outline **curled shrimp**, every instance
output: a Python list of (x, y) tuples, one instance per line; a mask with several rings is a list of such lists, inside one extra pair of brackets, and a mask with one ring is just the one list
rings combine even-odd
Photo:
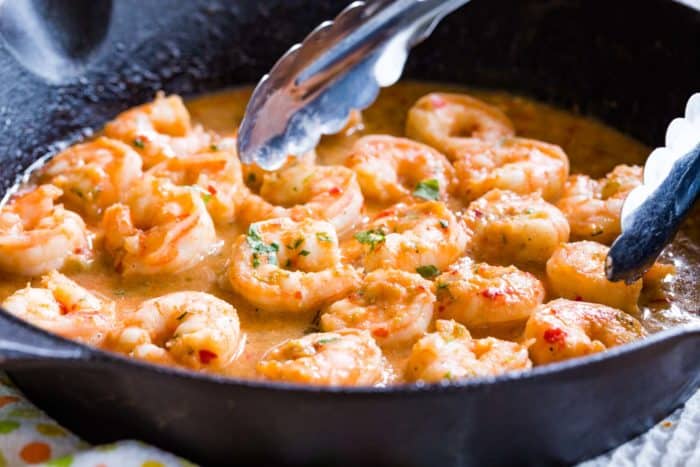
[(127, 204), (116, 204), (108, 208), (103, 216), (104, 246), (113, 259), (115, 269), (124, 275), (143, 275), (181, 272), (194, 266), (215, 249), (218, 244), (215, 228), (199, 190), (191, 187), (177, 186), (166, 180), (153, 177), (146, 177), (131, 190)]
[(113, 120), (107, 123), (104, 128), (104, 134), (109, 137), (120, 140), (130, 145), (142, 156), (144, 167), (148, 168), (166, 159), (181, 155), (196, 153), (210, 146), (212, 142), (212, 136), (199, 125), (192, 126), (190, 115), (181, 98), (176, 95), (165, 96), (162, 92), (158, 92), (154, 101), (132, 108), (120, 114)]
[(431, 147), (407, 139), (383, 135), (370, 135), (358, 139), (344, 164), (355, 172), (365, 197), (383, 203), (397, 202), (406, 197), (415, 197), (425, 199), (441, 199), (445, 200), (454, 183), (454, 170), (446, 157)]
[(529, 350), (531, 358), (535, 364), (544, 364), (587, 355), (603, 351), (609, 348), (636, 340), (646, 334), (640, 323), (633, 317), (620, 310), (603, 305), (579, 301), (573, 301), (565, 299), (557, 299), (537, 308), (527, 322), (522, 339), (530, 344)]
[(278, 218), (252, 224), (247, 233), (234, 240), (228, 276), (233, 290), (255, 306), (267, 311), (298, 312), (313, 310), (341, 298), (357, 287), (359, 280), (357, 272), (350, 266), (341, 264), (340, 252), (336, 232), (331, 223), (309, 219), (299, 222), (286, 218)]
[(79, 261), (87, 259), (91, 253), (91, 236), (83, 220), (78, 214), (68, 210), (55, 202), (64, 192), (54, 185), (46, 184), (12, 198), (9, 203), (0, 209), (0, 269), (7, 272), (31, 276), (39, 275), (55, 269), (61, 269), (68, 260), (75, 259)]
[(237, 208), (248, 194), (242, 179), (240, 163), (234, 152), (219, 145), (215, 145), (206, 152), (183, 156), (177, 156), (160, 163), (150, 169), (148, 173), (153, 176), (167, 178), (177, 185), (191, 186), (198, 188), (213, 220), (219, 224), (232, 223), (236, 218)]
[(514, 136), (514, 128), (509, 118), (498, 109), (479, 100), (464, 94), (432, 93), (419, 99), (408, 112), (406, 126), (406, 134), (409, 138), (423, 142), (435, 148), (453, 160), (475, 151), (480, 151), (503, 138)]
[[(250, 163), (246, 164), (241, 164), (243, 177), (246, 186), (255, 193), (259, 192), (265, 177), (265, 175), (270, 173), (270, 171), (264, 169), (255, 163)], [(317, 156), (315, 150), (312, 150), (298, 157), (291, 155), (287, 157), (287, 159), (283, 165), (278, 171), (299, 164), (305, 164), (310, 166), (316, 163)]]
[(107, 207), (122, 200), (132, 183), (143, 175), (141, 157), (129, 146), (119, 141), (104, 137), (100, 137), (92, 141), (72, 146), (54, 157), (41, 171), (41, 180), (52, 184), (64, 190), (60, 199), (69, 207), (91, 219), (97, 219)]
[(528, 356), (527, 348), (519, 344), (494, 338), (473, 339), (467, 329), (462, 325), (452, 320), (438, 320), (435, 325), (436, 331), (425, 336), (414, 345), (406, 366), (405, 376), (408, 381), (429, 382), (436, 382), (478, 377), (493, 376), (512, 371), (531, 369), (532, 364)]
[(565, 217), (556, 207), (546, 202), (536, 193), (522, 196), (508, 191), (492, 190), (470, 204), (463, 217), (470, 238), (469, 247), (473, 256), (480, 260), (502, 265), (535, 263), (544, 264), (561, 242), (568, 241), (569, 227)]
[(464, 199), (470, 201), (493, 189), (507, 190), (520, 194), (539, 192), (546, 201), (557, 200), (562, 191), (569, 172), (569, 159), (559, 146), (524, 138), (506, 138), (482, 151), (473, 152), (456, 159), (454, 165), (460, 184), (458, 189)]
[(257, 364), (257, 372), (266, 379), (305, 384), (336, 386), (368, 386), (383, 382), (385, 362), (380, 349), (367, 331), (352, 329), (345, 329), (333, 332), (313, 333), (298, 339), (287, 340), (269, 350)]
[(349, 230), (360, 221), (364, 200), (354, 172), (347, 168), (339, 166), (319, 166), (299, 163), (265, 175), (260, 190), (260, 196), (251, 194), (243, 204), (242, 217), (245, 222), (253, 222), (278, 217), (289, 217), (297, 221), (309, 218), (327, 221), (331, 223), (340, 236)]
[(134, 311), (126, 315), (125, 320), (126, 326), (116, 340), (115, 347), (118, 351), (152, 362), (165, 364), (174, 362), (192, 369), (222, 369), (229, 365), (240, 353), (245, 339), (241, 332), (239, 320), (236, 309), (230, 304), (207, 293), (192, 291), (184, 291), (169, 294), (145, 301)]
[(366, 230), (356, 233), (348, 247), (347, 256), (352, 259), (360, 258), (364, 267), (369, 271), (379, 269), (399, 269), (410, 272), (419, 272), (425, 277), (433, 277), (461, 256), (466, 246), (466, 236), (463, 228), (444, 203), (437, 201), (430, 201), (416, 204), (398, 204), (380, 213), (366, 226)]
[(455, 319), (469, 328), (491, 326), (525, 321), (536, 307), (543, 302), (545, 295), (544, 285), (533, 275), (520, 270), (513, 266), (504, 267), (474, 262), (466, 258), (452, 265), (450, 269), (436, 278), (437, 314), (440, 318)]
[(584, 175), (573, 175), (567, 180), (562, 196), (557, 205), (567, 218), (571, 227), (571, 235), (573, 240), (592, 240), (605, 244), (610, 244), (620, 233), (620, 215), (623, 203), (629, 192), (642, 182), (642, 168), (637, 166), (618, 165), (602, 179), (596, 180)]
[(609, 248), (601, 244), (590, 241), (582, 241), (571, 243), (563, 244), (555, 251), (547, 262), (546, 266), (548, 287), (554, 296), (603, 304), (632, 313), (638, 312), (638, 302), (643, 284), (641, 279), (627, 285), (624, 281), (612, 282), (607, 279), (605, 269), (605, 261)]
[(336, 302), (329, 306), (321, 317), (321, 329), (325, 331), (333, 331), (345, 328), (368, 329), (372, 336), (381, 347), (392, 347), (414, 343), (419, 338), (426, 333), (432, 319), (435, 297), (431, 290), (432, 284), (418, 275), (398, 270), (375, 270), (365, 277), (359, 289), (346, 298)]
[(22, 319), (50, 332), (94, 346), (99, 346), (114, 332), (118, 329), (114, 302), (99, 297), (85, 289), (72, 280), (56, 271), (51, 271), (40, 280), (40, 287), (28, 286), (15, 292), (2, 303), (2, 308)]

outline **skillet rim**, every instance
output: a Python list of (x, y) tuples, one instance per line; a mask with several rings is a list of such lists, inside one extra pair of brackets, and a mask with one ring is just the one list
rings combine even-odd
[(496, 376), (470, 378), (453, 381), (434, 383), (416, 383), (379, 386), (334, 386), (308, 385), (265, 380), (248, 379), (201, 372), (173, 366), (159, 365), (98, 348), (51, 333), (23, 320), (0, 308), (0, 318), (19, 326), (31, 333), (54, 341), (61, 346), (71, 346), (82, 353), (77, 357), (59, 357), (35, 355), (28, 353), (23, 357), (0, 359), (0, 370), (10, 374), (17, 371), (24, 371), (10, 364), (7, 369), (2, 369), (4, 363), (19, 362), (26, 362), (28, 368), (36, 367), (38, 361), (72, 364), (118, 366), (124, 364), (133, 366), (140, 370), (154, 372), (161, 375), (180, 379), (200, 381), (209, 384), (238, 386), (245, 389), (304, 394), (314, 393), (330, 396), (362, 396), (375, 395), (381, 397), (391, 396), (396, 394), (425, 396), (437, 393), (451, 393), (501, 385), (523, 381), (534, 381), (598, 364), (667, 342), (688, 338), (700, 339), (700, 323), (686, 323), (648, 335), (644, 338), (594, 354), (534, 367), (528, 370), (510, 372)]

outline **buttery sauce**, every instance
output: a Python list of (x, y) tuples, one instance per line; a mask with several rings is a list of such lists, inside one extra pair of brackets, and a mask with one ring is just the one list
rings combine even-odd
[[(63, 273), (84, 287), (115, 301), (118, 311), (134, 309), (145, 300), (175, 291), (192, 290), (208, 292), (234, 305), (238, 312), (242, 331), (246, 337), (245, 346), (240, 356), (223, 372), (227, 375), (246, 378), (257, 378), (256, 365), (265, 352), (286, 339), (299, 337), (318, 328), (318, 312), (278, 314), (257, 310), (229, 290), (226, 272), (231, 242), (246, 226), (216, 226), (220, 241), (215, 252), (195, 267), (179, 274), (125, 279), (115, 271), (106, 255), (98, 249), (94, 260), (88, 266), (63, 269)], [(596, 121), (502, 92), (493, 92), (469, 89), (468, 93), (501, 109), (512, 121), (518, 135), (537, 139), (561, 146), (568, 156), (571, 164), (571, 173), (583, 173), (599, 178), (618, 164), (643, 164), (650, 148)], [(666, 260), (673, 261), (679, 273), (665, 281), (666, 295), (643, 296), (640, 320), (650, 332), (698, 319), (700, 255), (700, 224), (693, 215), (664, 255)], [(320, 164), (337, 164), (342, 162), (356, 139), (367, 134), (403, 135), (407, 111), (416, 100), (427, 93), (437, 91), (466, 91), (462, 88), (438, 84), (405, 82), (383, 90), (376, 102), (362, 113), (362, 124), (340, 135), (325, 137), (317, 149)], [(222, 135), (234, 135), (243, 115), (251, 90), (247, 88), (238, 88), (194, 98), (187, 102), (193, 121)], [(384, 351), (391, 368), (387, 379), (398, 383), (410, 349)], [(0, 301), (26, 285), (27, 279), (3, 273), (0, 277)], [(496, 334), (506, 337), (513, 337), (520, 329), (501, 329)], [(367, 206), (368, 216), (383, 206)], [(98, 240), (101, 234), (96, 226), (92, 226)], [(543, 271), (530, 271), (541, 277)]]

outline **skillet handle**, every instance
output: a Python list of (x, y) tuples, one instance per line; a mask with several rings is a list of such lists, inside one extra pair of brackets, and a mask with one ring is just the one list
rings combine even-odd
[(29, 367), (40, 367), (50, 365), (54, 365), (59, 361), (67, 362), (72, 361), (83, 361), (89, 359), (92, 353), (89, 348), (69, 340), (51, 334), (35, 327), (0, 309), (0, 369), (25, 369)]

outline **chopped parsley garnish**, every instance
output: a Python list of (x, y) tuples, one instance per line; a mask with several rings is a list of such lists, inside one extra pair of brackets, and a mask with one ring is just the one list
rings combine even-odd
[(361, 243), (364, 244), (370, 245), (370, 251), (374, 251), (377, 245), (382, 244), (385, 240), (385, 236), (384, 232), (378, 229), (373, 229), (367, 231), (359, 232), (354, 235), (354, 238)]
[(447, 289), (449, 286), (449, 284), (445, 282), (438, 282), (437, 284), (437, 288), (438, 290)]
[(433, 265), (424, 265), (417, 268), (416, 267), (416, 272), (420, 274), (423, 277), (427, 279), (434, 277), (439, 274), (439, 271), (437, 267)]
[(300, 237), (299, 236), (292, 244), (288, 244), (287, 247), (288, 249), (292, 249), (292, 250), (296, 249), (304, 242), (304, 238)]
[(176, 319), (177, 321), (181, 321), (183, 319), (188, 315), (188, 311), (184, 311), (183, 313), (179, 315)]
[(214, 144), (211, 144), (210, 146), (210, 150), (215, 152), (219, 150), (219, 149), (218, 145)]
[(439, 199), (440, 192), (439, 191), (439, 184), (438, 180), (434, 179), (430, 179), (421, 181), (417, 184), (415, 190), (413, 191), (413, 195), (419, 198), (426, 200), (435, 200)]
[(329, 338), (323, 338), (317, 341), (316, 340), (316, 344), (322, 344), (320, 345), (326, 344), (339, 340), (339, 338), (337, 337), (331, 337)]
[(277, 265), (277, 258), (276, 254), (279, 250), (279, 245), (273, 242), (268, 245), (264, 243), (256, 225), (252, 224), (249, 228), (246, 238), (247, 242), (253, 251), (253, 258), (252, 263), (253, 267), (258, 267), (260, 264), (260, 256), (267, 256), (268, 264)]
[(126, 295), (126, 291), (122, 288), (120, 288), (115, 290), (114, 291), (114, 295), (118, 296), (119, 297), (123, 297)]
[(249, 173), (247, 177), (248, 184), (249, 183), (255, 183), (256, 179), (256, 174), (254, 173)]
[(202, 199), (205, 203), (207, 203), (211, 200), (212, 194), (208, 191), (197, 185), (192, 185), (192, 189), (193, 188), (199, 192)]
[(441, 219), (440, 221), (439, 219), (439, 224), (443, 229), (447, 229), (449, 225), (449, 222), (447, 220)]
[(307, 256), (311, 253), (307, 250), (302, 250), (300, 253), (301, 256)]
[(324, 232), (317, 232), (316, 235), (317, 239), (322, 242), (332, 242), (332, 239), (328, 233)]
[(137, 138), (133, 140), (133, 145), (138, 148), (142, 150), (145, 146), (143, 139)]

